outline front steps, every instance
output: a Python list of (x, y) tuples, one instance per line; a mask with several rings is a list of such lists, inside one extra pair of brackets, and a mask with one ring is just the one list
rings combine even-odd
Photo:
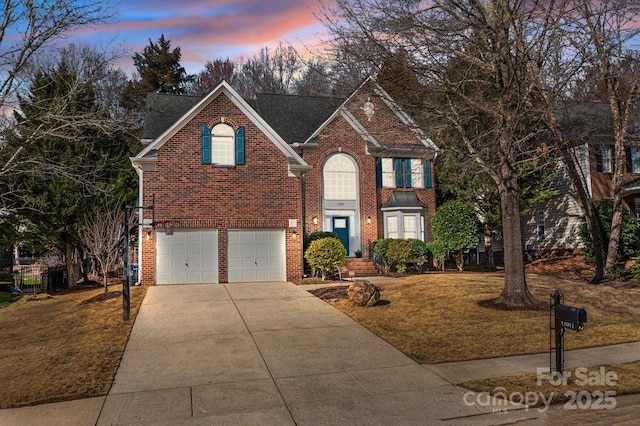
[(370, 259), (360, 258), (355, 258), (349, 257), (345, 259), (345, 265), (343, 269), (343, 279), (349, 277), (349, 271), (353, 271), (356, 278), (361, 277), (380, 275)]

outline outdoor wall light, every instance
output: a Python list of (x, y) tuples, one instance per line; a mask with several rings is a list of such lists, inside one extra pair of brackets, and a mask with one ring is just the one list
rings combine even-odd
[(371, 224), (371, 217), (369, 216), (368, 215), (367, 219), (366, 219), (368, 224)]
[(292, 231), (292, 238), (295, 239), (297, 238), (297, 234), (296, 231)]
[(147, 230), (146, 233), (146, 240), (148, 241), (150, 240), (151, 230)]
[(314, 216), (312, 219), (313, 224), (316, 225), (318, 224), (318, 218)]

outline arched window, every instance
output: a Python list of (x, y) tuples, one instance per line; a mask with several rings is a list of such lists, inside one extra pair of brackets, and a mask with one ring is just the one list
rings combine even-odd
[(235, 164), (235, 160), (234, 137), (235, 133), (233, 128), (226, 124), (221, 123), (214, 126), (211, 130), (211, 141), (212, 163), (216, 164), (231, 165)]
[(345, 154), (335, 154), (328, 159), (325, 164), (323, 170), (324, 192), (324, 198), (327, 200), (356, 200), (357, 194), (357, 180), (356, 167), (351, 157)]

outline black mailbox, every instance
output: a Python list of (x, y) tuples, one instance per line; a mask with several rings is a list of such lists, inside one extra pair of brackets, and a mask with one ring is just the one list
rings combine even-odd
[(580, 331), (584, 329), (584, 325), (587, 321), (587, 313), (585, 309), (557, 304), (555, 306), (555, 318), (562, 327), (571, 329), (572, 330)]

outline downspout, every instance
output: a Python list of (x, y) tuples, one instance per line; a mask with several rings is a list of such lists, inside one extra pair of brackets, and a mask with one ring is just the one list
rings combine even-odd
[(305, 228), (304, 217), (303, 204), (304, 206), (303, 199), (303, 176), (301, 173), (299, 176), (299, 199), (300, 229), (300, 234), (301, 254), (300, 258), (301, 268), (301, 278), (304, 278), (305, 273), (304, 268), (304, 244)]
[[(137, 252), (138, 260), (137, 258), (138, 268), (137, 281), (134, 285), (140, 285), (142, 281), (143, 261), (143, 244), (147, 241), (143, 237), (144, 233), (144, 229), (143, 225), (144, 221), (143, 214), (143, 209), (139, 207), (138, 212), (138, 254)], [(138, 166), (134, 166), (138, 176), (139, 181), (138, 184), (138, 206), (143, 206), (143, 173), (142, 169)]]

